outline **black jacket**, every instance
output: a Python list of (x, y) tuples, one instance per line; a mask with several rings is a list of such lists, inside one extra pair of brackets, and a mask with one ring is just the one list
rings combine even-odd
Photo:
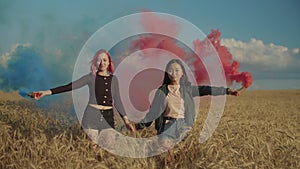
[[(187, 126), (192, 127), (194, 123), (195, 117), (195, 104), (193, 98), (193, 97), (197, 96), (214, 95), (214, 96), (219, 95), (223, 95), (228, 94), (228, 88), (220, 87), (203, 86), (181, 85), (180, 90), (181, 95), (184, 101), (185, 115), (185, 122)], [(145, 127), (149, 127), (152, 123), (154, 118), (155, 120), (155, 130), (156, 128), (158, 134), (160, 134), (164, 128), (165, 120), (163, 117), (166, 105), (166, 101), (165, 97), (167, 96), (169, 91), (166, 84), (165, 84), (161, 86), (160, 86), (158, 90), (156, 92), (152, 103), (149, 111), (146, 115), (144, 119), (136, 126), (137, 129), (141, 129)]]

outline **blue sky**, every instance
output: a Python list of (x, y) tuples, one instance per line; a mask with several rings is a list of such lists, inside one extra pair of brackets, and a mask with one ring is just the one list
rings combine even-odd
[[(40, 56), (49, 72), (49, 79), (55, 79), (48, 83), (55, 85), (64, 83), (71, 79), (73, 68), (80, 50), (88, 38), (101, 27), (113, 20), (126, 15), (138, 12), (142, 9), (147, 9), (154, 12), (168, 13), (185, 19), (194, 24), (206, 34), (209, 34), (211, 29), (218, 29), (221, 33), (222, 42), (230, 51), (235, 59), (241, 63), (241, 70), (251, 72), (254, 77), (254, 82), (250, 89), (287, 89), (300, 88), (300, 56), (299, 52), (300, 44), (300, 24), (299, 20), (300, 14), (300, 2), (296, 0), (289, 0), (241, 1), (237, 0), (221, 1), (212, 0), (208, 1), (190, 1), (168, 0), (161, 1), (119, 0), (92, 0), (88, 1), (72, 0), (59, 1), (55, 0), (50, 1), (20, 0), (0, 0), (0, 68), (4, 70), (8, 69), (7, 61), (15, 56), (17, 46), (29, 47), (31, 52), (35, 52)], [(53, 66), (58, 69), (53, 70)]]

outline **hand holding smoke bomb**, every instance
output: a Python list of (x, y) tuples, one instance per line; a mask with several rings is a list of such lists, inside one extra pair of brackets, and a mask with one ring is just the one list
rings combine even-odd
[(239, 96), (240, 94), (240, 89), (232, 89), (228, 88), (228, 94), (230, 95)]
[(247, 87), (243, 86), (241, 88), (237, 89), (230, 89), (229, 87), (228, 91), (229, 96), (230, 95), (239, 96), (241, 93), (246, 91)]
[(52, 95), (51, 90), (47, 90), (45, 91), (31, 92), (27, 94), (28, 96), (35, 99), (36, 100), (38, 100), (43, 97), (47, 95), (51, 95), (51, 93)]
[(42, 94), (38, 92), (31, 92), (26, 95), (28, 96), (35, 99), (36, 100), (40, 99), (39, 98)]

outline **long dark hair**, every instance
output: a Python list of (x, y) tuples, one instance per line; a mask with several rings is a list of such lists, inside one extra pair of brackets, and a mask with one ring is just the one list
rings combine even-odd
[(187, 77), (186, 71), (184, 67), (182, 62), (178, 59), (173, 59), (171, 60), (170, 60), (166, 66), (164, 77), (163, 83), (162, 85), (166, 84), (170, 84), (171, 82), (170, 77), (169, 79), (168, 73), (167, 73), (171, 65), (171, 64), (176, 63), (180, 65), (182, 69), (183, 73), (183, 75), (180, 80), (180, 85), (189, 85), (192, 83), (190, 82), (189, 81)]

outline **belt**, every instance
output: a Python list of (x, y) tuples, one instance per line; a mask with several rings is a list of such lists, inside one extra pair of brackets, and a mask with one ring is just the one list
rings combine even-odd
[(164, 117), (165, 120), (176, 120), (176, 118), (170, 117)]
[(166, 120), (177, 120), (182, 119), (184, 118), (179, 118), (167, 117), (162, 117)]
[(88, 104), (92, 107), (100, 110), (108, 110), (112, 109), (112, 106), (106, 106), (94, 104)]

